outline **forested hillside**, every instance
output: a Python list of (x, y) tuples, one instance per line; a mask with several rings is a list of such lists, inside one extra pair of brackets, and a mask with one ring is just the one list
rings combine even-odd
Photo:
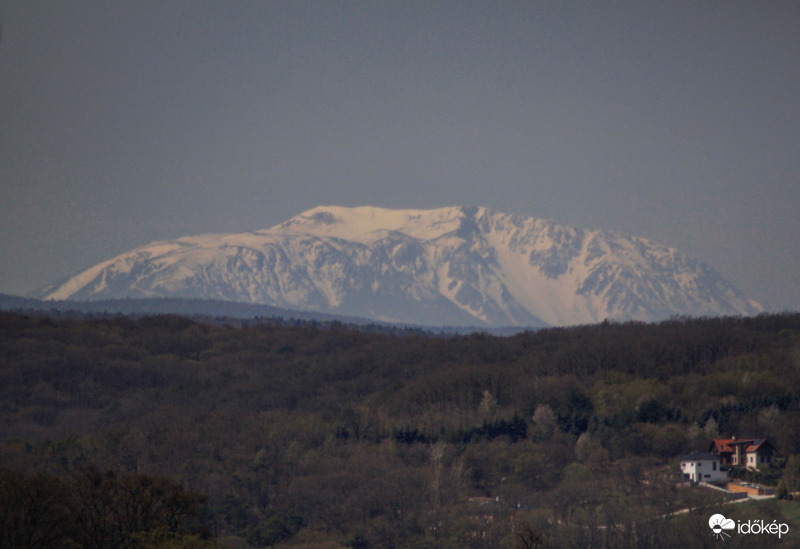
[[(719, 508), (721, 496), (704, 489), (677, 485), (678, 457), (693, 450), (706, 450), (714, 436), (767, 437), (783, 459), (760, 479), (783, 483), (782, 493), (800, 490), (800, 459), (785, 459), (800, 454), (800, 314), (764, 315), (748, 318), (676, 319), (657, 324), (613, 323), (529, 332), (503, 338), (479, 334), (448, 337), (376, 334), (338, 324), (292, 326), (276, 323), (245, 327), (202, 323), (175, 316), (72, 320), (0, 313), (0, 503), (5, 547), (33, 547), (44, 531), (84, 547), (300, 546), (305, 547), (637, 547), (712, 546), (706, 507)], [(86, 536), (86, 519), (75, 499), (80, 492), (117, 510), (121, 500), (138, 509), (142, 499), (181, 511), (171, 518), (154, 513), (152, 520), (95, 518), (115, 539)], [(37, 524), (25, 526), (17, 520), (21, 503), (34, 510), (49, 510)], [(772, 521), (787, 510), (775, 503), (758, 508), (759, 518)], [(741, 536), (727, 545), (744, 546)]]

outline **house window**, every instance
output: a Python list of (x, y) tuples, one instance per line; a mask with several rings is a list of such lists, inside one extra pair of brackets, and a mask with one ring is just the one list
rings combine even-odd
[(712, 463), (712, 470), (715, 471), (717, 470), (717, 462), (715, 461), (713, 462)]
[(697, 464), (697, 467), (701, 467), (702, 465), (701, 461), (700, 463), (699, 461)]

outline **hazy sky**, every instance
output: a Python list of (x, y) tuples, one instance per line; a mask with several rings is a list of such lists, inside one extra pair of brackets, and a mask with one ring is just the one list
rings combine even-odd
[(674, 247), (705, 262), (771, 310), (800, 309), (800, 2), (793, 1), (464, 1), (144, 1), (0, 1), (0, 292), (21, 295), (147, 242), (193, 234), (266, 229), (318, 204), (420, 208), (470, 204), (550, 219), (569, 225), (620, 231)]

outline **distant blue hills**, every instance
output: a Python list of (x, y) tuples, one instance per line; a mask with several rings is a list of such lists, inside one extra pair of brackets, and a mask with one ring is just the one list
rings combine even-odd
[(483, 332), (498, 335), (511, 335), (525, 330), (519, 327), (495, 328), (460, 326), (456, 327), (442, 326), (418, 326), (388, 323), (365, 318), (287, 309), (268, 305), (217, 300), (186, 298), (136, 298), (83, 301), (73, 300), (42, 300), (0, 293), (0, 311), (11, 311), (32, 314), (75, 314), (79, 316), (142, 316), (166, 314), (223, 322), (231, 320), (238, 321), (274, 321), (329, 324), (338, 322), (357, 328), (369, 328), (376, 331), (421, 330), (430, 332), (459, 333)]

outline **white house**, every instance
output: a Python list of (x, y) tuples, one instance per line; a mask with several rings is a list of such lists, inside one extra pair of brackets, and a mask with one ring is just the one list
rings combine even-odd
[(695, 452), (686, 456), (682, 457), (680, 461), (681, 471), (687, 479), (693, 482), (727, 482), (727, 472), (722, 470), (720, 466), (720, 456), (707, 453)]

